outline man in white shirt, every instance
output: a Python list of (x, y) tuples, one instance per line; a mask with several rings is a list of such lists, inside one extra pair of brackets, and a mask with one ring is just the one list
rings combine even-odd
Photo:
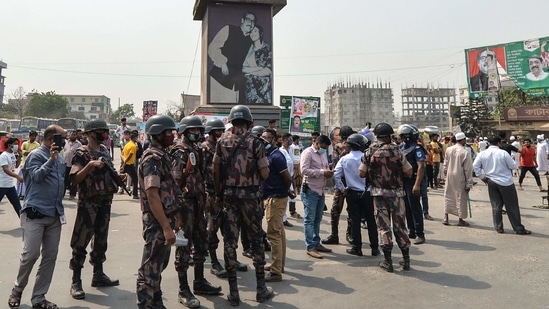
[(67, 142), (64, 147), (64, 158), (66, 166), (65, 181), (65, 188), (69, 190), (69, 199), (72, 200), (76, 197), (77, 187), (72, 181), (70, 175), (70, 171), (72, 167), (72, 160), (74, 156), (77, 149), (82, 146), (81, 142), (77, 138), (77, 132), (75, 131), (70, 132), (68, 143)]
[(125, 131), (131, 131), (131, 129), (126, 123), (126, 118), (124, 117), (125, 118), (121, 118), (121, 125), (118, 126), (115, 132), (116, 137), (120, 139), (120, 146), (121, 150), (122, 150), (124, 146), (123, 143), (125, 144), (123, 140), (123, 136)]
[[(10, 138), (4, 142), (5, 148), (6, 149), (0, 156), (0, 166), (2, 167), (0, 170), (0, 202), (6, 194), (17, 215), (20, 216), (21, 207), (18, 195), (14, 183), (14, 178), (23, 183), (23, 177), (14, 172), (19, 165), (22, 157), (21, 151), (18, 147), (18, 139), (14, 138)], [(18, 153), (17, 159), (14, 153)]]
[(544, 134), (541, 134), (537, 136), (538, 143), (537, 144), (536, 154), (536, 158), (538, 174), (541, 175), (548, 175), (549, 162), (548, 158), (549, 152), (549, 147), (546, 141), (545, 140)]
[(292, 135), (292, 143), (289, 147), (289, 154), (293, 161), (293, 173), (292, 177), (293, 181), (292, 180), (293, 187), (298, 195), (300, 192), (302, 179), (300, 167), (301, 151), (301, 147), (299, 143), (301, 138), (297, 135)]
[[(512, 141), (511, 145), (520, 151), (521, 149), (521, 145), (520, 141), (515, 138), (515, 136), (511, 136), (510, 139), (511, 143)], [(514, 152), (513, 150), (512, 155), (512, 157), (517, 164), (518, 164), (519, 154), (518, 152)], [(512, 171), (514, 176), (518, 176), (519, 175), (519, 171), (520, 170), (516, 169)], [(519, 137), (520, 139), (520, 136)]]
[(521, 224), (521, 219), (517, 193), (512, 175), (512, 170), (517, 168), (517, 164), (506, 151), (499, 148), (501, 141), (500, 136), (491, 136), (488, 140), (490, 145), (486, 150), (479, 153), (474, 161), (473, 166), (475, 173), (484, 183), (488, 185), (488, 192), (493, 210), (493, 221), (495, 229), (499, 233), (504, 233), (502, 217), (502, 209), (504, 204), (507, 211), (507, 215), (515, 233), (521, 235), (527, 235), (532, 233)]

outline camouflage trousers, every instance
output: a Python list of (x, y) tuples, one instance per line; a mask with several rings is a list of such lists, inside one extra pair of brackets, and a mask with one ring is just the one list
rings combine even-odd
[(225, 267), (228, 272), (236, 271), (237, 251), (238, 246), (239, 230), (240, 226), (246, 227), (245, 229), (248, 237), (251, 241), (251, 247), (253, 254), (253, 263), (256, 269), (256, 274), (263, 273), (265, 262), (265, 255), (262, 235), (264, 234), (262, 227), (262, 220), (264, 215), (264, 211), (260, 204), (259, 199), (243, 199), (225, 196), (223, 201), (224, 213), (224, 218), (222, 223), (224, 242), (224, 251)]
[(203, 265), (205, 261), (205, 255), (207, 254), (208, 238), (207, 223), (205, 217), (204, 209), (203, 205), (200, 205), (199, 200), (195, 198), (185, 198), (183, 206), (180, 213), (181, 223), (181, 228), (189, 242), (188, 246), (177, 247), (175, 255), (175, 268), (178, 273), (185, 272), (189, 269), (188, 261), (191, 256), (191, 248), (193, 248), (192, 256), (195, 265)]
[(392, 250), (393, 244), (391, 233), (391, 219), (392, 221), (392, 229), (399, 248), (405, 249), (410, 247), (410, 241), (407, 232), (405, 218), (406, 220), (405, 206), (404, 197), (394, 197), (374, 196), (374, 208), (377, 226), (380, 233), (380, 247), (384, 250)]
[(160, 284), (162, 279), (161, 274), (168, 265), (171, 251), (171, 247), (164, 244), (165, 240), (162, 227), (156, 220), (152, 213), (144, 213), (142, 217), (143, 221), (143, 237), (145, 241), (142, 258), (141, 265), (138, 270), (137, 281), (137, 302), (138, 308), (162, 308), (155, 306), (154, 296), (160, 294), (161, 288)]
[[(338, 236), (338, 230), (339, 222), (345, 200), (345, 196), (341, 193), (337, 194), (334, 194), (333, 201), (333, 203), (330, 211), (331, 219), (332, 235), (337, 236)], [(347, 221), (349, 227), (350, 225), (350, 219), (348, 216)]]
[(97, 265), (104, 263), (106, 259), (107, 243), (111, 211), (112, 195), (106, 195), (93, 198), (83, 199), (78, 200), (76, 217), (73, 231), (70, 243), (72, 250), (72, 257), (69, 264), (70, 269), (74, 270), (83, 268), (87, 253), (86, 249), (93, 237), (91, 245), (92, 250), (90, 254), (90, 264)]
[(207, 215), (213, 217), (213, 224), (212, 231), (208, 231), (209, 240), (208, 245), (208, 249), (211, 253), (213, 251), (215, 252), (218, 247), (220, 241), (217, 234), (220, 229), (223, 215), (219, 212), (222, 210), (221, 205), (216, 205), (215, 200), (215, 192), (206, 190), (206, 203), (205, 208), (207, 212)]

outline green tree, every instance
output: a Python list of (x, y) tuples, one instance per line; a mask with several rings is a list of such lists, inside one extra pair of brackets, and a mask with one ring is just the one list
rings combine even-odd
[(133, 105), (131, 104), (125, 104), (121, 106), (115, 111), (110, 115), (109, 120), (110, 123), (119, 123), (121, 118), (131, 118), (135, 116), (135, 113), (133, 109)]
[(486, 102), (484, 98), (469, 98), (469, 102), (461, 108), (459, 124), (462, 131), (471, 137), (480, 136), (486, 136), (493, 131), (494, 127), (492, 116), (489, 111)]
[(33, 94), (30, 100), (24, 111), (24, 115), (31, 116), (56, 119), (66, 117), (68, 113), (67, 107), (68, 103), (66, 99), (57, 94), (53, 91), (45, 92)]
[(498, 94), (498, 104), (496, 105), (494, 113), (496, 120), (500, 118), (503, 113), (504, 108), (511, 107), (528, 106), (532, 106), (549, 105), (549, 97), (533, 97), (528, 95), (524, 92), (518, 88), (503, 88)]
[(174, 122), (180, 122), (182, 118), (186, 117), (185, 113), (184, 108), (182, 105), (178, 105), (177, 103), (173, 101), (169, 101), (168, 104), (168, 108), (166, 114), (176, 121)]

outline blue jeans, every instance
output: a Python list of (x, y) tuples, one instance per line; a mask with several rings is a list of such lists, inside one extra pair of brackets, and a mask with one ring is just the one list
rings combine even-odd
[(21, 206), (19, 198), (17, 191), (15, 187), (10, 187), (8, 188), (0, 188), (0, 201), (6, 196), (13, 207), (19, 218), (20, 216)]
[(325, 202), (325, 195), (320, 195), (308, 188), (307, 193), (301, 191), (301, 197), (304, 207), (304, 229), (306, 249), (311, 250), (315, 249), (316, 247), (320, 245), (320, 225)]

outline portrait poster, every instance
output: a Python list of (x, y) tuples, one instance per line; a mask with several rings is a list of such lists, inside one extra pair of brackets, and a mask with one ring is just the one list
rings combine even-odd
[(291, 105), (289, 127), (288, 129), (291, 134), (306, 137), (310, 137), (312, 132), (320, 132), (320, 97), (303, 97), (293, 96)]
[(229, 123), (228, 120), (228, 114), (217, 113), (199, 112), (192, 115), (200, 117), (204, 126), (205, 126), (208, 121), (217, 119), (222, 120), (226, 128)]
[(208, 3), (206, 41), (204, 57), (208, 60), (203, 62), (205, 74), (206, 94), (208, 104), (242, 104), (249, 105), (256, 104), (273, 105), (273, 61), (272, 28), (272, 9), (271, 5), (251, 4), (242, 4)]
[(500, 88), (499, 82), (502, 75), (507, 75), (516, 85), (516, 86), (530, 95), (537, 96), (545, 96), (549, 95), (549, 37), (545, 37), (515, 42), (469, 49), (465, 50), (469, 89), (472, 97), (477, 97), (492, 92), (497, 92)]
[(157, 114), (158, 105), (158, 101), (145, 101), (143, 102), (142, 115), (143, 121), (145, 122), (152, 116), (153, 116)]

